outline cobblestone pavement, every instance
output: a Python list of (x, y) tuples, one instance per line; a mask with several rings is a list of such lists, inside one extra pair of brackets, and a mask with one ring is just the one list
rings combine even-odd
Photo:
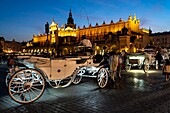
[[(122, 79), (115, 84), (109, 85), (109, 87), (103, 89), (99, 89), (97, 85), (96, 80), (91, 78), (83, 78), (80, 84), (76, 85), (70, 85), (69, 87), (61, 89), (56, 89), (52, 88), (47, 85), (47, 87), (42, 97), (33, 103), (25, 105), (22, 105), (15, 102), (8, 95), (6, 86), (4, 84), (4, 75), (2, 74), (0, 80), (0, 109), (1, 113), (170, 113), (170, 81), (164, 83), (164, 78), (161, 74), (161, 71), (150, 71), (150, 73), (146, 75), (142, 71), (138, 72), (137, 70), (133, 70), (129, 72), (123, 72)], [(1, 69), (0, 73), (3, 73)]]

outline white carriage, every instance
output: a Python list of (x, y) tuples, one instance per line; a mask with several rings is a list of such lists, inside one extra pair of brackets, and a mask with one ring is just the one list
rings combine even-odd
[(78, 56), (80, 57), (68, 58), (52, 59), (48, 58), (36, 57), (31, 57), (26, 59), (28, 60), (23, 60), (22, 63), (27, 66), (25, 67), (27, 68), (20, 69), (13, 74), (8, 82), (8, 89), (10, 97), (15, 101), (22, 104), (25, 104), (33, 102), (40, 98), (44, 91), (46, 82), (48, 82), (52, 87), (57, 88), (65, 87), (69, 86), (73, 81), (74, 84), (78, 84), (81, 80), (81, 78), (83, 74), (82, 72), (83, 68), (88, 68), (89, 66), (92, 72), (93, 70), (93, 73), (96, 73), (97, 82), (100, 88), (104, 88), (108, 82), (108, 78), (109, 74), (107, 69), (103, 67), (98, 67), (99, 63), (94, 63), (92, 57), (86, 56)]
[(140, 70), (142, 68), (143, 62), (145, 58), (145, 54), (143, 53), (128, 53), (127, 56), (126, 65), (126, 69), (129, 70), (133, 67), (138, 67)]
[[(156, 55), (156, 51), (153, 49), (151, 49), (146, 51), (145, 49), (145, 54), (146, 52), (145, 56), (146, 56), (143, 63), (144, 65), (144, 70), (146, 73), (149, 69), (154, 69), (158, 70), (159, 68), (162, 69), (163, 69), (164, 65), (166, 61), (164, 60), (169, 59), (169, 54), (163, 50), (160, 52), (160, 53), (162, 57), (160, 64), (159, 63), (158, 65), (158, 61), (156, 57), (158, 57)], [(145, 71), (146, 69), (147, 71)], [(160, 68), (159, 66), (160, 65)]]
[(143, 53), (131, 53), (127, 54), (127, 56), (126, 69), (129, 70), (133, 67), (138, 67), (138, 69), (143, 69), (143, 70), (146, 74), (148, 72), (150, 67), (153, 66), (157, 65), (156, 64), (155, 58), (152, 54), (148, 54), (145, 52)]

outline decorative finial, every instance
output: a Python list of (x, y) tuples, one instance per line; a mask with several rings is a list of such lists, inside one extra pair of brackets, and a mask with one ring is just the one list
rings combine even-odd
[(134, 20), (136, 20), (136, 14), (134, 12)]

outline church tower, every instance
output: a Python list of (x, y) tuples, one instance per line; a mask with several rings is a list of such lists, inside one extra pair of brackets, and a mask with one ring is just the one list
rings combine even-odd
[(55, 43), (57, 38), (58, 38), (58, 24), (54, 22), (54, 19), (53, 19), (51, 24), (50, 27), (50, 40), (51, 38), (50, 42), (52, 43)]
[(70, 8), (69, 16), (67, 20), (67, 25), (66, 23), (65, 28), (69, 27), (75, 29), (76, 29), (76, 24), (74, 24), (74, 19), (72, 17), (72, 13)]

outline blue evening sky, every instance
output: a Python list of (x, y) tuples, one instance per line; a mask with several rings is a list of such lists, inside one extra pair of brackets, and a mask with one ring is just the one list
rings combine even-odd
[(170, 0), (1, 0), (0, 5), (0, 37), (3, 36), (6, 40), (10, 40), (14, 39), (19, 42), (32, 40), (34, 33), (35, 35), (44, 33), (44, 26), (46, 22), (52, 23), (51, 22), (54, 17), (54, 21), (58, 23), (60, 27), (67, 22), (68, 17), (70, 8), (71, 8), (74, 21), (77, 26), (83, 27), (83, 25), (88, 26), (89, 22), (93, 27), (97, 22), (100, 26), (104, 20), (108, 25), (112, 19), (115, 23), (121, 18), (126, 21), (130, 13), (133, 17), (134, 13), (141, 21), (141, 28), (148, 28), (150, 27), (153, 32), (159, 32), (170, 31)]

